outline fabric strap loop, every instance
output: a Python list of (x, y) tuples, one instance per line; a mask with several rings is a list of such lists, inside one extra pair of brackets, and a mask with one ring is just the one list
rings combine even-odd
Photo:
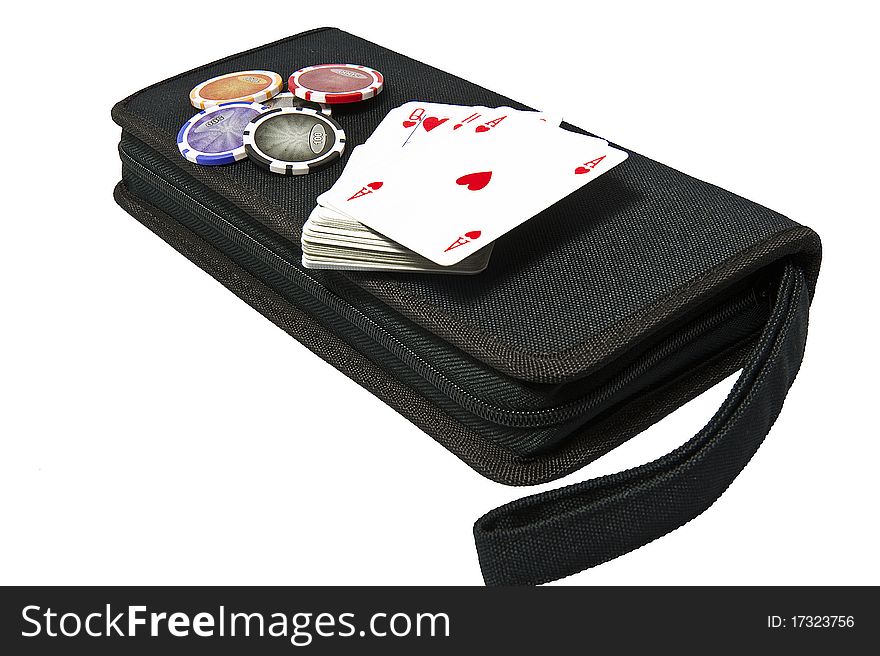
[(657, 460), (635, 468), (519, 499), (491, 511), (475, 522), (474, 536), (483, 577), (488, 585), (538, 584), (565, 577), (615, 558), (640, 547), (692, 520), (715, 502), (752, 458), (773, 424), (799, 368), (805, 347), (810, 297), (802, 270), (790, 262), (783, 270), (771, 314), (752, 355), (723, 405), (706, 426), (688, 442)]

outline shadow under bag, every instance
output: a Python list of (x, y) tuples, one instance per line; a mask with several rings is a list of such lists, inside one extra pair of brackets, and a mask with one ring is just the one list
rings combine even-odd
[[(488, 270), (474, 276), (308, 270), (301, 266), (300, 232), (317, 196), (333, 186), (352, 147), (364, 142), (389, 110), (413, 99), (452, 104), (525, 107), (519, 103), (337, 29), (323, 27), (200, 67), (139, 91), (113, 107), (112, 117), (121, 127), (122, 180), (114, 191), (117, 202), (131, 215), (300, 342), (395, 409), (478, 472), (509, 486), (545, 483), (577, 470), (640, 432), (731, 373), (742, 370), (732, 392), (704, 429), (678, 449), (647, 465), (517, 500), (490, 512), (476, 522), (473, 535), (487, 584), (534, 584), (554, 580), (614, 558), (658, 538), (697, 516), (718, 498), (754, 454), (773, 424), (802, 360), (809, 308), (819, 269), (821, 244), (816, 233), (773, 211), (633, 153), (623, 163), (497, 241)], [(199, 167), (181, 157), (176, 142), (177, 129), (194, 114), (188, 91), (204, 79), (235, 70), (262, 69), (284, 73), (313, 64), (339, 61), (373, 65), (386, 75), (386, 88), (377, 98), (333, 109), (349, 140), (343, 162), (303, 176), (281, 177), (245, 161), (228, 166)]]

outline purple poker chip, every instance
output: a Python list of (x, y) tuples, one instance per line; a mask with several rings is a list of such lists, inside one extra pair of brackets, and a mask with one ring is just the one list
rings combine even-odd
[(199, 165), (220, 165), (232, 163), (246, 157), (243, 134), (248, 124), (268, 108), (257, 103), (243, 102), (230, 102), (207, 108), (194, 116), (182, 126), (177, 136), (177, 141), (180, 152), (188, 160)]

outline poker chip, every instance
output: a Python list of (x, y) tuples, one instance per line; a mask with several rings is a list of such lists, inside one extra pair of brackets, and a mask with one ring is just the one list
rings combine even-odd
[(288, 80), (288, 89), (301, 99), (327, 104), (336, 104), (356, 102), (374, 97), (382, 91), (384, 84), (383, 75), (378, 71), (368, 67), (352, 64), (322, 64), (303, 68), (294, 72)]
[(232, 163), (247, 157), (244, 142), (244, 132), (249, 123), (268, 109), (260, 104), (247, 102), (233, 102), (213, 106), (199, 112), (185, 123), (178, 132), (177, 143), (181, 154), (188, 160), (199, 165), (220, 165)]
[(332, 111), (329, 105), (302, 99), (289, 92), (282, 92), (262, 104), (271, 109), (279, 107), (302, 107), (315, 110), (327, 116), (332, 116)]
[(270, 71), (258, 70), (252, 70), (225, 74), (207, 80), (194, 87), (190, 93), (190, 102), (195, 108), (203, 109), (223, 103), (230, 102), (261, 102), (273, 97), (280, 92), (283, 86), (283, 80), (279, 74)]
[(313, 110), (300, 107), (283, 107), (272, 109), (259, 115), (248, 124), (243, 134), (247, 157), (258, 165), (275, 173), (287, 175), (302, 175), (323, 167), (339, 158), (344, 150), (346, 138), (343, 129), (336, 121)]

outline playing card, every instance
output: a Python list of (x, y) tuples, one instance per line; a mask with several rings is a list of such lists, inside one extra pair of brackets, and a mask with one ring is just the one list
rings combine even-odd
[[(336, 185), (318, 198), (318, 202), (360, 222), (442, 267), (453, 265), (589, 182), (626, 158), (626, 153), (610, 147), (604, 141), (534, 123), (520, 125), (516, 131), (517, 139), (486, 142), (476, 139), (439, 141), (428, 149), (421, 149), (393, 159), (370, 158), (368, 152), (355, 153)], [(541, 147), (524, 151), (523, 143)], [(487, 131), (498, 128), (502, 123), (497, 123)]]
[(356, 270), (427, 271), (451, 273), (474, 273), (486, 268), (494, 240), (579, 188), (626, 158), (626, 154), (609, 146), (605, 140), (561, 130), (558, 117), (506, 107), (470, 107), (413, 101), (390, 111), (367, 141), (350, 153), (347, 165), (331, 190), (321, 195), (302, 232), (303, 264), (311, 268), (340, 268)]
[(330, 233), (323, 233), (312, 230), (306, 230), (303, 235), (303, 243), (318, 245), (338, 246), (348, 248), (355, 250), (372, 251), (399, 254), (407, 254), (412, 252), (392, 242), (384, 242), (377, 240), (367, 240)]
[[(394, 242), (383, 237), (363, 226), (352, 221), (338, 222), (325, 222), (321, 220), (311, 220), (305, 224), (304, 233), (315, 233), (319, 235), (334, 236), (354, 241), (372, 243), (382, 243), (393, 244)], [(353, 224), (360, 226), (360, 228), (350, 227)]]
[[(426, 103), (408, 103), (389, 113), (366, 143), (354, 149), (335, 187), (344, 187), (350, 184), (350, 178), (361, 178), (363, 173), (385, 166), (389, 161), (417, 156), (421, 148), (430, 148), (433, 153), (454, 143), (456, 148), (472, 145), (502, 147), (507, 142), (508, 147), (518, 150), (531, 149), (552, 156), (546, 145), (555, 141), (562, 131), (558, 126), (559, 120), (538, 112), (514, 110), (510, 108), (465, 107)], [(607, 145), (606, 141), (595, 137), (581, 136), (583, 142)], [(459, 118), (446, 120), (457, 113)]]
[(487, 267), (492, 249), (492, 243), (452, 267), (441, 267), (355, 221), (348, 219), (328, 208), (316, 206), (304, 226), (302, 236), (303, 264), (308, 268), (358, 270), (378, 270), (447, 273), (452, 274), (469, 274), (478, 273)]
[[(484, 117), (483, 123), (501, 124), (508, 117), (512, 118), (511, 122), (518, 120), (542, 121), (547, 126), (558, 127), (561, 119), (540, 112), (516, 110), (511, 108), (499, 108), (469, 107), (436, 103), (410, 102), (390, 111), (364, 145), (371, 149), (398, 148), (455, 134), (462, 135), (468, 132), (464, 127), (477, 118)], [(480, 124), (472, 126), (476, 129)]]
[(516, 139), (522, 129), (538, 127), (546, 131), (558, 129), (560, 120), (539, 112), (515, 110), (509, 107), (491, 108), (469, 107), (459, 112), (465, 116), (446, 121), (429, 131), (425, 128), (428, 118), (422, 124), (421, 129), (416, 128), (406, 144), (408, 150), (414, 146), (426, 146), (431, 147), (439, 140), (451, 139), (464, 140), (477, 140), (488, 143), (509, 139)]
[[(480, 261), (480, 265), (472, 268), (442, 267), (425, 260), (425, 266), (407, 265), (399, 265), (377, 262), (364, 261), (360, 262), (349, 262), (336, 259), (329, 259), (318, 257), (308, 257), (303, 255), (303, 265), (307, 268), (314, 269), (360, 271), (384, 271), (437, 273), (467, 275), (477, 274), (484, 270), (488, 262), (488, 256)], [(479, 257), (476, 253), (473, 257)]]
[(348, 246), (341, 247), (328, 244), (315, 244), (305, 240), (303, 244), (303, 265), (309, 268), (338, 268), (331, 265), (337, 264), (347, 270), (370, 270), (419, 271), (454, 274), (472, 274), (482, 272), (488, 264), (491, 253), (491, 244), (453, 266), (440, 266), (409, 251), (403, 254), (393, 254), (365, 251), (352, 248)]

